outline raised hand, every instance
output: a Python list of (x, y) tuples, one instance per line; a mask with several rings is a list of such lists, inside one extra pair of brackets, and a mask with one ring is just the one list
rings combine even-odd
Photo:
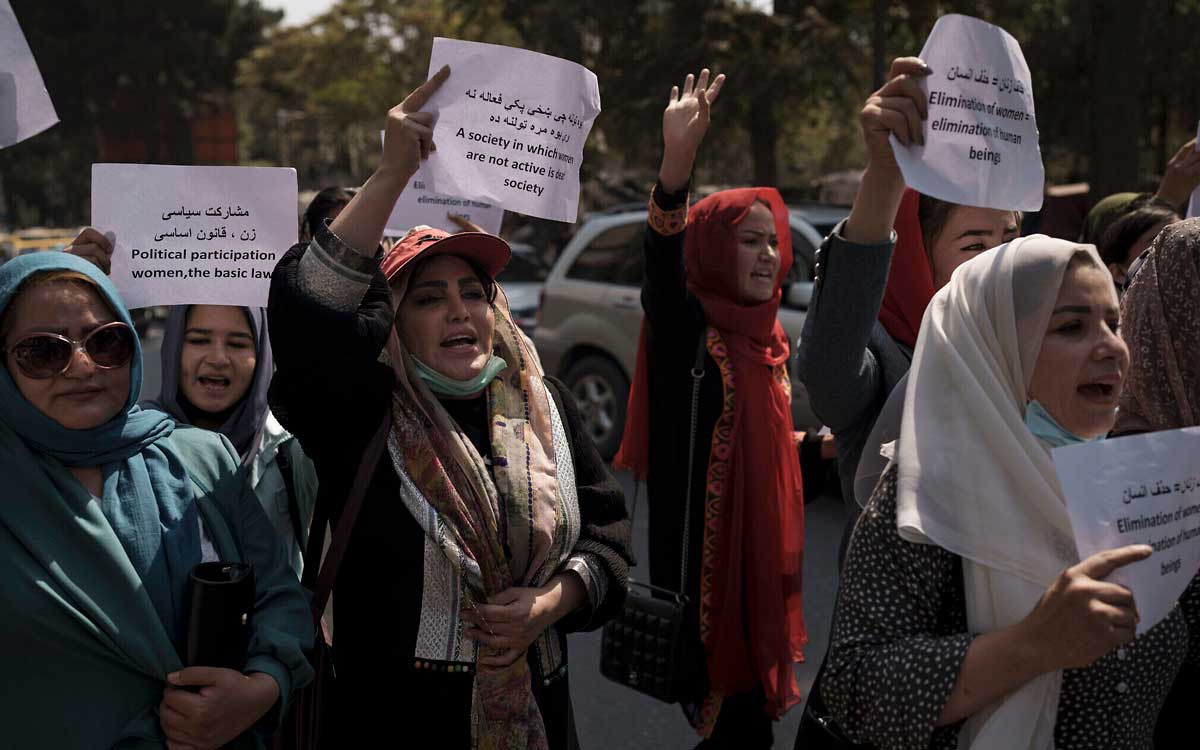
[(928, 66), (917, 57), (905, 57), (894, 60), (890, 70), (887, 83), (868, 98), (860, 114), (860, 123), (870, 165), (898, 169), (888, 138), (893, 133), (903, 145), (924, 144), (923, 123), (929, 113), (924, 93), (918, 82), (930, 73)]
[(1200, 152), (1196, 151), (1196, 139), (1192, 138), (1179, 149), (1168, 162), (1165, 172), (1156, 194), (1160, 198), (1170, 204), (1177, 210), (1185, 209), (1185, 205), (1192, 193), (1200, 184)]
[(76, 255), (91, 262), (108, 275), (111, 271), (111, 259), (113, 251), (113, 246), (111, 241), (97, 230), (91, 227), (86, 227), (80, 233), (63, 251), (67, 253)]
[(450, 66), (443, 66), (434, 76), (412, 92), (400, 103), (388, 111), (383, 152), (380, 168), (380, 172), (390, 172), (406, 181), (418, 170), (420, 165), (436, 148), (433, 139), (433, 113), (420, 111), (450, 75)]
[(667, 106), (663, 114), (663, 131), (664, 153), (659, 179), (665, 189), (671, 192), (681, 189), (689, 180), (696, 154), (709, 126), (711, 105), (715, 102), (725, 81), (724, 73), (719, 75), (710, 82), (710, 71), (706, 67), (700, 73), (698, 78), (690, 74), (686, 78), (681, 92), (678, 86), (673, 87)]

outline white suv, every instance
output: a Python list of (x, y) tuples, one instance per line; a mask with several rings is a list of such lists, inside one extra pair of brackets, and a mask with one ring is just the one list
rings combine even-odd
[[(624, 425), (629, 383), (634, 370), (642, 313), (640, 294), (643, 277), (643, 238), (647, 215), (645, 210), (615, 210), (590, 216), (562, 251), (544, 283), (534, 340), (546, 372), (564, 379), (578, 401), (595, 444), (604, 458), (611, 458), (619, 446)], [(791, 207), (790, 214), (794, 260), (779, 318), (791, 342), (798, 342), (812, 290), (814, 255), (825, 234), (848, 213), (846, 209), (821, 206)], [(793, 377), (793, 419), (798, 430), (820, 426), (809, 405), (806, 388)]]

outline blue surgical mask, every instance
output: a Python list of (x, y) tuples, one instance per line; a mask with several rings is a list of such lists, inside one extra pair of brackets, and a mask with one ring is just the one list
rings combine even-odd
[(1095, 442), (1105, 439), (1105, 434), (1090, 440), (1078, 436), (1061, 426), (1045, 409), (1037, 400), (1031, 400), (1027, 405), (1025, 411), (1025, 424), (1035, 437), (1040, 439), (1052, 448), (1083, 443)]
[(410, 355), (417, 374), (432, 392), (438, 395), (456, 398), (466, 398), (476, 395), (489, 385), (496, 376), (508, 366), (505, 360), (497, 356), (493, 355), (479, 374), (468, 380), (459, 380), (448, 377), (432, 369), (415, 357)]

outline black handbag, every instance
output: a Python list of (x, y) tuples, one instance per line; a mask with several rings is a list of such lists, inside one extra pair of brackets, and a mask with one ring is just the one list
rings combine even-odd
[[(691, 374), (693, 380), (687, 486), (682, 539), (680, 591), (676, 592), (630, 579), (625, 603), (620, 613), (604, 626), (601, 645), (601, 673), (608, 679), (667, 703), (674, 703), (695, 695), (699, 668), (703, 660), (703, 647), (687, 625), (687, 581), (691, 494), (700, 383), (704, 375), (704, 336), (702, 332)], [(630, 521), (635, 517), (639, 493), (636, 487)]]
[(249, 620), (252, 615), (255, 598), (255, 579), (252, 565), (228, 562), (209, 562), (197, 564), (190, 574), (185, 659), (187, 666), (220, 667), (240, 671), (245, 665), (249, 634)]

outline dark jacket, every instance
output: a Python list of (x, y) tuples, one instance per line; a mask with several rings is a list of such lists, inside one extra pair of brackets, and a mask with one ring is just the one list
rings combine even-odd
[(799, 378), (805, 383), (814, 412), (835, 434), (840, 482), (849, 517), (857, 518), (859, 507), (854, 498), (854, 477), (868, 437), (891, 391), (908, 371), (913, 352), (893, 339), (877, 320), (885, 291), (895, 239), (876, 245), (861, 245), (847, 241), (841, 235), (844, 221), (828, 236), (817, 253), (816, 280), (798, 351)]
[[(427, 740), (445, 748), (469, 748), (473, 665), (414, 659), (423, 616), (422, 605), (425, 587), (440, 585), (425, 576), (425, 532), (402, 502), (400, 480), (386, 452), (371, 481), (340, 570), (335, 593), (335, 657), (338, 680), (337, 736), (346, 747), (355, 746), (350, 738), (402, 737), (418, 745)], [(278, 420), (300, 439), (317, 468), (320, 484), (318, 503), (328, 503), (335, 524), (365, 446), (389, 407), (395, 378), (390, 367), (378, 361), (394, 321), (390, 293), (377, 259), (362, 257), (324, 229), (310, 245), (297, 244), (282, 258), (273, 275), (268, 311), (276, 368), (269, 400)], [(565, 665), (566, 631), (596, 628), (618, 611), (624, 600), (630, 553), (629, 526), (622, 490), (591, 445), (575, 402), (561, 382), (546, 379), (571, 443), (582, 528), (576, 552), (586, 552), (596, 564), (600, 584), (589, 586), (589, 603), (556, 625)], [(565, 670), (544, 675), (536, 659), (530, 658), (535, 692), (553, 749), (577, 746)]]

